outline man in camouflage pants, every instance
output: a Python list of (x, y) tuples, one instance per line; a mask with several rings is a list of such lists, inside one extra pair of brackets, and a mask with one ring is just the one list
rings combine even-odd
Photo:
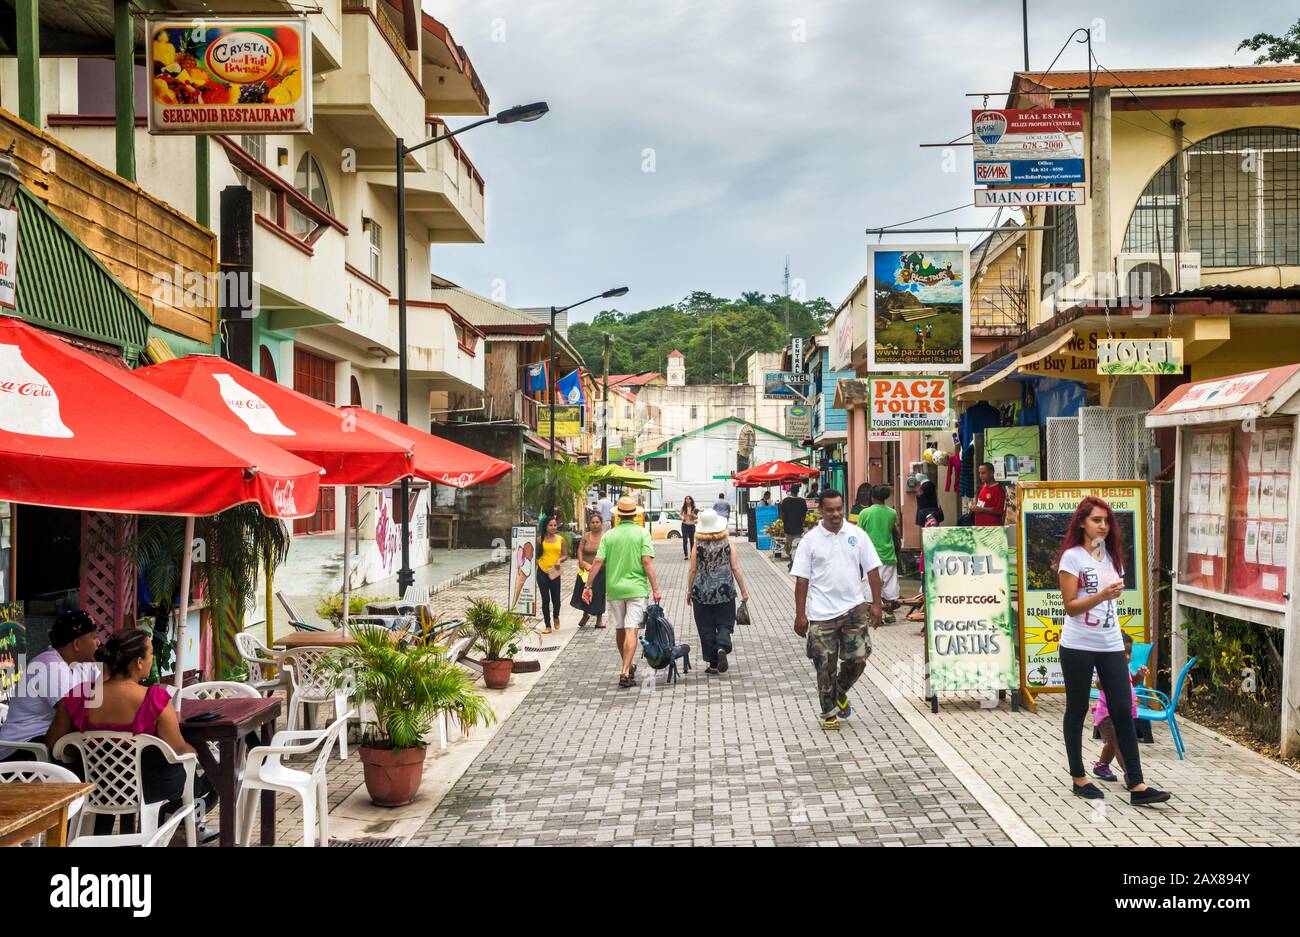
[(818, 497), (822, 521), (801, 539), (791, 571), (796, 578), (794, 632), (807, 640), (807, 653), (816, 670), (823, 729), (838, 730), (840, 721), (853, 715), (847, 693), (862, 674), (871, 649), (868, 631), (867, 601), (863, 589), (864, 579), (870, 586), (870, 621), (878, 625), (882, 619), (880, 560), (867, 533), (845, 522), (844, 499), (839, 491), (823, 490)]

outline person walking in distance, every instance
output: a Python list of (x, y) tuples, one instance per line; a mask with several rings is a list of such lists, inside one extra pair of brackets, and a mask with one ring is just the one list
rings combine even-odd
[(796, 551), (803, 534), (805, 517), (807, 513), (807, 502), (800, 494), (799, 485), (793, 485), (779, 507), (779, 514), (786, 537), (786, 552), (788, 559), (788, 569), (792, 568)]
[(604, 530), (610, 529), (613, 525), (613, 517), (614, 503), (606, 490), (596, 503), (596, 509), (601, 517)]
[(701, 644), (702, 654), (708, 666), (705, 673), (711, 675), (726, 673), (729, 667), (728, 656), (733, 650), (732, 639), (736, 617), (736, 597), (738, 585), (742, 601), (748, 602), (748, 593), (736, 554), (731, 545), (724, 521), (716, 512), (707, 509), (700, 514), (698, 541), (692, 552), (687, 581), (687, 604), (691, 605)]
[(549, 634), (560, 630), (561, 586), (561, 571), (563, 562), (568, 558), (567, 541), (558, 534), (558, 520), (553, 516), (546, 519), (538, 546), (537, 586), (540, 593), (545, 626), (540, 634)]
[[(603, 618), (606, 602), (604, 573), (598, 577), (592, 577), (590, 572), (605, 529), (600, 513), (593, 513), (589, 518), (587, 531), (581, 539), (576, 550), (579, 572), (575, 577), (573, 593), (569, 604), (584, 613), (577, 627), (583, 628), (590, 617), (595, 617), (595, 628), (604, 629)], [(592, 591), (592, 603), (585, 602), (581, 597), (589, 584)]]
[(616, 510), (621, 522), (602, 536), (589, 575), (589, 583), (582, 596), (584, 602), (590, 604), (594, 598), (590, 584), (604, 573), (606, 589), (606, 614), (616, 631), (616, 639), (621, 658), (620, 687), (634, 687), (635, 668), (632, 662), (638, 643), (638, 632), (651, 596), (656, 604), (663, 598), (658, 586), (653, 563), (654, 551), (650, 531), (634, 523), (638, 505), (632, 497), (623, 496), (617, 503)]
[(690, 552), (694, 545), (699, 514), (692, 496), (686, 495), (683, 500), (680, 511), (681, 527), (683, 546), (684, 559), (689, 559)]
[(729, 521), (730, 510), (730, 506), (725, 497), (725, 493), (720, 492), (713, 506), (713, 510), (723, 518), (724, 523)]
[(826, 488), (817, 496), (823, 520), (801, 540), (791, 570), (796, 579), (794, 632), (806, 640), (807, 654), (816, 669), (822, 729), (837, 730), (841, 720), (853, 715), (847, 694), (864, 670), (871, 648), (868, 630), (868, 605), (863, 591), (864, 579), (871, 592), (870, 622), (878, 625), (882, 618), (880, 561), (869, 537), (861, 529), (845, 524), (845, 500), (840, 492)]
[(1104, 793), (1087, 779), (1082, 757), (1082, 730), (1088, 707), (1094, 669), (1107, 701), (1115, 701), (1109, 711), (1116, 744), (1121, 754), (1132, 805), (1151, 805), (1169, 800), (1170, 794), (1144, 784), (1133, 716), (1130, 707), (1123, 702), (1133, 690), (1116, 606), (1125, 589), (1124, 540), (1111, 507), (1102, 499), (1089, 496), (1080, 501), (1068, 525), (1057, 562), (1058, 580), (1065, 612), (1059, 647), (1066, 697), (1063, 731), (1074, 795), (1087, 799), (1103, 799)]
[(893, 492), (888, 485), (876, 485), (870, 491), (871, 505), (859, 514), (857, 525), (868, 535), (882, 564), (880, 571), (883, 593), (882, 597), (891, 615), (891, 622), (899, 599), (897, 560), (900, 537), (897, 524), (897, 513), (885, 503)]

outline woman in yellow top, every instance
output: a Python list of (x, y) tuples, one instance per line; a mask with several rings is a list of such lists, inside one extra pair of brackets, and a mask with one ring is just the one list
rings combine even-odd
[(545, 625), (542, 634), (549, 634), (560, 629), (561, 585), (561, 566), (568, 557), (567, 541), (558, 534), (558, 523), (555, 517), (545, 519), (544, 532), (539, 542), (537, 568), (537, 582), (541, 600)]

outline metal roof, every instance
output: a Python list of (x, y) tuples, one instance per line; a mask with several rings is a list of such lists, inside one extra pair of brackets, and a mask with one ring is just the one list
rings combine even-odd
[[(431, 301), (445, 303), (471, 324), (486, 332), (488, 341), (499, 340), (493, 333), (505, 332), (529, 336), (539, 340), (546, 334), (547, 324), (536, 320), (527, 314), (513, 307), (494, 301), (461, 287), (434, 287), (431, 291)], [(557, 329), (556, 345), (580, 367), (586, 367), (584, 359)]]
[[(1300, 65), (1250, 65), (1244, 66), (1138, 69), (1124, 69), (1094, 72), (1091, 77), (1092, 86), (1141, 88), (1271, 84), (1300, 81)], [(1031, 83), (1045, 89), (1066, 91), (1085, 90), (1089, 88), (1089, 73), (1085, 71), (1068, 72), (1016, 72), (1016, 83), (1021, 86)]]
[(17, 197), (21, 269), (15, 315), (38, 326), (121, 348), (123, 357), (133, 365), (145, 347), (152, 319), (131, 292), (61, 220), (25, 188), (20, 188)]

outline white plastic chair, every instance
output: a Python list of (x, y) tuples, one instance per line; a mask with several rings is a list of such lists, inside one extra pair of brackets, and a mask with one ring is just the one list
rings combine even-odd
[[(68, 769), (48, 762), (28, 761), (0, 762), (0, 784), (9, 783), (81, 783), (81, 779)], [(77, 819), (86, 801), (86, 797), (80, 797), (70, 803), (68, 808), (69, 830), (75, 830), (78, 826)], [(44, 832), (37, 835), (30, 841), (32, 845), (40, 846), (44, 844)]]
[[(85, 809), (79, 814), (73, 835), (79, 836), (87, 815), (140, 816), (145, 807), (142, 779), (141, 755), (148, 747), (157, 747), (168, 763), (182, 765), (185, 775), (182, 798), (182, 806), (192, 805), (197, 756), (192, 754), (178, 755), (163, 739), (147, 734), (135, 735), (117, 730), (95, 730), (82, 733), (70, 733), (58, 741), (53, 752), (55, 759), (64, 760), (68, 748), (74, 748), (79, 753), (86, 781), (95, 785)], [(197, 846), (197, 824), (195, 814), (191, 811), (186, 820), (187, 846)]]
[[(336, 716), (347, 709), (347, 693), (335, 687), (334, 676), (322, 663), (325, 658), (334, 654), (336, 649), (319, 647), (302, 647), (286, 651), (281, 658), (281, 663), (289, 677), (289, 710), (286, 728), (291, 731), (300, 728), (303, 709), (306, 705), (334, 704)], [(347, 760), (346, 736), (345, 732), (338, 735), (338, 746), (340, 759)]]
[[(19, 741), (0, 740), (0, 749), (12, 749), (28, 753), (31, 757), (31, 760), (49, 762), (50, 760), (48, 747), (42, 743)], [(0, 703), (0, 725), (4, 724), (7, 718), (8, 704)]]
[(159, 826), (158, 819), (161, 808), (166, 803), (161, 801), (144, 806), (141, 815), (142, 830), (138, 833), (101, 835), (103, 836), (85, 835), (76, 837), (67, 844), (72, 847), (168, 847), (177, 827), (195, 811), (197, 804), (192, 804), (177, 810), (163, 825)]
[[(316, 846), (316, 828), (319, 824), (319, 843), (326, 847), (329, 841), (328, 801), (326, 783), (326, 768), (335, 739), (345, 733), (347, 721), (352, 714), (351, 710), (343, 712), (329, 727), (322, 730), (276, 732), (271, 746), (258, 746), (249, 752), (245, 771), (239, 792), (238, 813), (241, 818), (239, 829), (239, 843), (245, 846), (251, 845), (255, 815), (259, 805), (259, 791), (269, 791), (294, 795), (302, 800), (303, 834), (303, 847)], [(284, 765), (281, 759), (286, 756), (302, 756), (320, 748), (308, 771)]]
[(237, 647), (248, 672), (247, 684), (257, 689), (261, 694), (270, 695), (281, 685), (280, 676), (271, 674), (271, 670), (279, 665), (278, 654), (257, 639), (251, 632), (239, 632), (235, 637)]
[(231, 681), (210, 681), (198, 683), (183, 687), (180, 692), (181, 699), (203, 700), (241, 698), (262, 699), (261, 693), (254, 687), (246, 683)]

